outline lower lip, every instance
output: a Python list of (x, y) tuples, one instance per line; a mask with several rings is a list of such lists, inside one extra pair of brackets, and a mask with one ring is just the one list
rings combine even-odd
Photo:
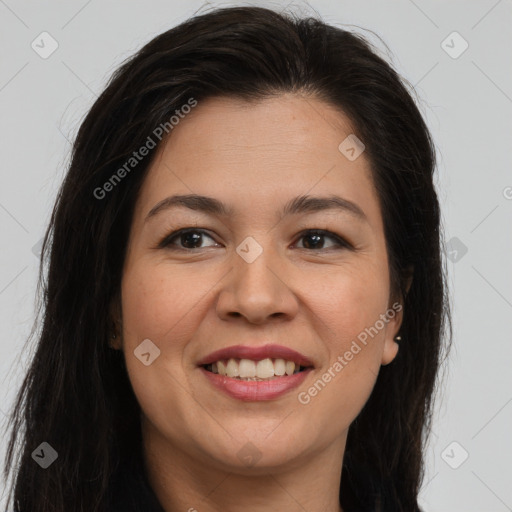
[(211, 372), (202, 367), (199, 368), (212, 384), (230, 396), (237, 399), (245, 401), (260, 401), (271, 400), (279, 397), (301, 384), (312, 369), (310, 368), (294, 374), (290, 376), (279, 377), (268, 381), (245, 381), (224, 376)]

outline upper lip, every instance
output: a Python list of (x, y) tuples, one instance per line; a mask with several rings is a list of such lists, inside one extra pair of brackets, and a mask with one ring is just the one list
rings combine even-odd
[(213, 352), (201, 359), (197, 364), (200, 366), (211, 364), (221, 360), (227, 360), (231, 358), (240, 359), (262, 360), (266, 358), (281, 358), (288, 361), (291, 361), (301, 366), (306, 367), (314, 366), (311, 360), (302, 354), (290, 348), (281, 345), (271, 344), (267, 344), (259, 347), (243, 345), (236, 345), (220, 349)]

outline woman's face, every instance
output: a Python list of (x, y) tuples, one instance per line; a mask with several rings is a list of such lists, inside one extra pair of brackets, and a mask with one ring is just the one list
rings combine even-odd
[[(331, 449), (343, 454), (347, 430), (369, 397), (381, 365), (389, 363), (396, 354), (395, 336), (402, 316), (392, 304), (383, 223), (367, 157), (349, 139), (339, 146), (352, 132), (348, 118), (321, 101), (289, 94), (253, 103), (219, 97), (201, 102), (174, 127), (165, 145), (161, 146), (144, 182), (136, 206), (122, 280), (122, 346), (131, 383), (142, 410), (144, 439), (160, 451), (232, 472), (256, 471), (261, 468), (292, 467)], [(228, 363), (230, 374), (259, 375), (267, 379), (247, 381), (219, 374)], [(193, 195), (211, 198), (184, 202), (161, 202), (173, 196)], [(308, 368), (293, 375), (292, 361)], [(300, 196), (319, 198), (316, 202), (293, 201)], [(338, 196), (338, 206), (319, 200)], [(213, 352), (234, 347), (233, 351), (218, 355)], [(168, 236), (187, 227), (187, 234)], [(214, 206), (222, 203), (225, 212)]]

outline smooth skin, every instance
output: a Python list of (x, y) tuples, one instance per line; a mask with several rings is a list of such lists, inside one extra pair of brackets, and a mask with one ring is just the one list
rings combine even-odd
[[(348, 117), (320, 100), (297, 94), (285, 94), (254, 102), (216, 97), (200, 102), (172, 131), (156, 154), (137, 200), (123, 273), (117, 348), (123, 350), (131, 383), (141, 408), (145, 460), (151, 484), (165, 511), (232, 512), (295, 511), (338, 512), (340, 477), (348, 429), (370, 396), (380, 367), (393, 361), (399, 347), (394, 340), (403, 315), (398, 312), (306, 406), (298, 401), (298, 393), (306, 391), (347, 351), (360, 333), (371, 326), (392, 306), (383, 221), (366, 154), (350, 162), (337, 147), (352, 131)], [(197, 361), (215, 350), (237, 344), (259, 345), (278, 343), (304, 353), (316, 366), (301, 386), (274, 400), (257, 402), (236, 400), (213, 387), (198, 368)], [(365, 219), (341, 209), (278, 216), (286, 203), (297, 196), (327, 197), (334, 194), (354, 203), (364, 212)], [(232, 216), (218, 216), (175, 205), (146, 218), (157, 203), (174, 194), (197, 194), (216, 198), (233, 210)], [(160, 349), (160, 356), (146, 367), (133, 352), (147, 338)], [(264, 251), (250, 264), (235, 250), (250, 235)], [(329, 235), (316, 238), (305, 230), (329, 230), (350, 244), (347, 248)], [(201, 229), (207, 233), (197, 232), (169, 240), (169, 234), (183, 228)], [(249, 450), (257, 461), (250, 466), (240, 455)], [(168, 246), (159, 245), (167, 237)]]

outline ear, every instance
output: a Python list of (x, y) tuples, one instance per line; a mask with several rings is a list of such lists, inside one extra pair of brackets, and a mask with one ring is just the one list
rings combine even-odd
[(121, 350), (122, 348), (122, 324), (121, 305), (118, 297), (112, 299), (112, 301), (109, 310), (110, 328), (108, 332), (109, 340), (109, 346), (114, 349)]
[[(400, 293), (399, 300), (394, 301), (388, 309), (389, 314), (387, 315), (389, 319), (386, 329), (386, 333), (384, 343), (384, 347), (381, 361), (381, 365), (386, 365), (392, 362), (398, 353), (399, 347), (396, 337), (400, 329), (403, 319), (403, 313), (404, 315), (402, 293)], [(408, 294), (413, 278), (413, 267), (409, 266), (404, 271), (402, 275), (403, 282), (405, 286), (405, 295)]]
[(392, 362), (395, 358), (399, 350), (399, 346), (395, 338), (400, 328), (403, 314), (403, 305), (397, 301), (393, 303), (393, 307), (389, 308), (388, 311), (394, 311), (394, 317), (389, 320), (386, 330), (383, 353), (382, 354), (381, 365), (386, 365)]

